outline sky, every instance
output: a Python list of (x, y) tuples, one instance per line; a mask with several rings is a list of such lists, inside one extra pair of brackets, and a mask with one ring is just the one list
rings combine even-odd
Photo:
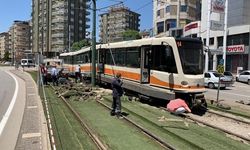
[[(31, 19), (31, 0), (1, 0), (0, 5), (0, 33), (8, 31), (11, 25), (13, 24), (14, 20), (19, 20), (26, 21)], [(97, 0), (96, 4), (99, 11), (97, 11), (97, 37), (98, 35), (99, 27), (98, 29), (99, 21), (99, 14), (106, 13), (104, 12), (108, 10), (107, 9), (103, 9), (99, 10), (101, 8), (107, 7), (111, 5), (116, 4), (122, 1), (124, 2), (124, 6), (128, 7), (131, 11), (134, 11), (140, 14), (141, 14), (140, 20), (140, 30), (152, 28), (152, 17), (153, 19), (152, 13), (152, 9), (153, 5), (152, 0)], [(89, 25), (92, 26), (91, 22), (89, 22)], [(91, 20), (91, 16), (89, 16), (90, 18)]]

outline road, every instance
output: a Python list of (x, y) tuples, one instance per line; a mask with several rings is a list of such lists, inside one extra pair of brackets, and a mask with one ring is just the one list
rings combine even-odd
[(19, 132), (21, 126), (24, 109), (25, 103), (25, 83), (21, 79), (17, 78), (11, 73), (9, 71), (14, 68), (10, 67), (0, 67), (0, 145), (1, 149), (10, 150), (14, 149), (15, 147)]
[[(250, 85), (243, 83), (237, 82), (236, 81), (232, 87), (228, 87), (224, 90), (220, 90), (219, 95), (219, 100), (226, 100), (234, 102), (237, 101), (243, 100), (245, 102), (250, 102)], [(207, 99), (211, 99), (216, 100), (217, 94), (217, 89), (208, 89), (207, 87), (207, 93), (206, 91), (205, 96)]]
[(2, 120), (4, 115), (6, 114), (4, 113), (6, 113), (11, 101), (14, 94), (15, 88), (16, 87), (14, 79), (7, 73), (2, 70), (0, 70), (0, 78), (1, 76), (0, 81), (0, 120)]

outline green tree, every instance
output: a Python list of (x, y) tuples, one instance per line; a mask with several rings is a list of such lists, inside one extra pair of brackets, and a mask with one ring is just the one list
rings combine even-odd
[(71, 48), (72, 51), (76, 51), (81, 49), (81, 48), (86, 46), (90, 46), (90, 42), (86, 39), (82, 40), (78, 42), (73, 43), (73, 44)]
[(123, 39), (126, 40), (131, 40), (140, 39), (141, 37), (139, 32), (138, 31), (129, 29), (129, 30), (124, 31), (122, 34)]
[(11, 52), (7, 51), (4, 53), (4, 57), (3, 60), (5, 61), (9, 61), (10, 59), (9, 55), (10, 57), (10, 53)]

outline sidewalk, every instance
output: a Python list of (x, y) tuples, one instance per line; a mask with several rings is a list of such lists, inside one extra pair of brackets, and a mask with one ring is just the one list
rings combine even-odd
[(47, 124), (43, 109), (42, 103), (40, 98), (38, 92), (37, 86), (35, 82), (32, 78), (31, 75), (26, 72), (21, 71), (21, 69), (17, 70), (12, 70), (11, 72), (18, 77), (24, 80), (26, 89), (26, 101), (24, 111), (23, 119), (15, 149), (18, 150), (27, 150), (25, 149), (34, 150), (49, 150), (51, 149), (48, 131)]

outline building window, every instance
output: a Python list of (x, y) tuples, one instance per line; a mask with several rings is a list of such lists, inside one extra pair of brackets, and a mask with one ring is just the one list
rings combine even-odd
[(187, 12), (187, 5), (181, 5), (180, 11), (183, 12)]
[(157, 32), (158, 34), (164, 32), (164, 22), (158, 22), (157, 25)]
[(170, 8), (170, 6), (166, 6), (166, 13), (169, 13), (170, 11), (171, 6)]
[(157, 16), (160, 16), (160, 10), (157, 11)]
[[(209, 45), (214, 45), (214, 38), (210, 38), (209, 41)], [(206, 39), (205, 38), (203, 39), (204, 45), (206, 45)]]

